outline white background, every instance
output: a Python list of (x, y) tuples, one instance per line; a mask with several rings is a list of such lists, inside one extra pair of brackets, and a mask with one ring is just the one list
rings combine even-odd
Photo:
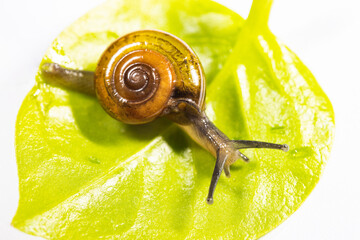
[[(330, 160), (320, 181), (310, 196), (294, 215), (261, 239), (360, 239), (360, 159), (359, 155), (360, 115), (360, 21), (359, 13), (360, 6), (357, 0), (275, 0), (270, 19), (270, 27), (276, 35), (294, 51), (311, 70), (332, 102), (336, 117), (336, 136)], [(41, 59), (53, 39), (66, 27), (83, 14), (104, 0), (61, 0), (56, 1), (42, 0), (0, 0), (0, 108), (2, 113), (0, 117), (0, 144), (1, 148), (0, 173), (0, 239), (39, 239), (22, 233), (9, 225), (16, 211), (18, 198), (18, 184), (14, 146), (14, 130), (16, 115), (22, 101), (34, 83), (34, 76)], [(217, 0), (246, 18), (251, 4), (251, 0)]]

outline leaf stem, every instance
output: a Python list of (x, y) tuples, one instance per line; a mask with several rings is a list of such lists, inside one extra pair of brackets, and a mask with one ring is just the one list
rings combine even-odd
[(247, 19), (246, 22), (247, 25), (251, 25), (252, 28), (258, 28), (267, 27), (268, 22), (271, 8), (273, 1), (274, 0), (253, 0), (253, 2)]

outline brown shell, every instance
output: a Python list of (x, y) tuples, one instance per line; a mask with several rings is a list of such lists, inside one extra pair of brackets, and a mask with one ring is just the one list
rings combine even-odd
[(102, 106), (110, 115), (116, 119), (129, 124), (139, 124), (149, 122), (165, 113), (168, 114), (171, 119), (176, 121), (178, 113), (169, 110), (170, 103), (177, 99), (187, 99), (199, 106), (200, 110), (204, 108), (205, 88), (204, 74), (202, 67), (198, 58), (189, 46), (175, 36), (164, 32), (153, 30), (144, 30), (128, 34), (118, 39), (110, 45), (101, 57), (95, 72), (95, 86), (96, 94)]

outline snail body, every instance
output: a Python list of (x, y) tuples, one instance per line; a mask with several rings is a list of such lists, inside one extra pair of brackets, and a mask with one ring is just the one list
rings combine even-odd
[(231, 140), (210, 121), (204, 112), (205, 106), (205, 75), (199, 59), (191, 48), (184, 42), (171, 34), (155, 30), (143, 30), (130, 33), (116, 40), (103, 53), (94, 72), (66, 69), (55, 63), (45, 63), (42, 67), (42, 72), (47, 82), (73, 90), (96, 96), (105, 111), (114, 118), (128, 124), (141, 124), (149, 122), (159, 117), (165, 117), (175, 122), (193, 139), (217, 158), (211, 181), (207, 202), (211, 205), (216, 185), (223, 169), (226, 175), (230, 178), (230, 165), (240, 158), (246, 161), (250, 160), (238, 149), (249, 148), (269, 148), (287, 151), (289, 146), (255, 141)]

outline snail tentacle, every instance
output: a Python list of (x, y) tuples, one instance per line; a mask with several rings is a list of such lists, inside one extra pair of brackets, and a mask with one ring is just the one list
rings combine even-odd
[(239, 149), (258, 148), (277, 149), (286, 152), (289, 150), (289, 146), (286, 144), (277, 144), (259, 141), (240, 140), (232, 140), (232, 142), (235, 148)]
[(248, 157), (239, 151), (238, 150), (238, 154), (245, 162), (249, 162), (250, 160)]
[(229, 155), (226, 149), (220, 148), (217, 152), (217, 158), (211, 181), (207, 198), (207, 203), (209, 204), (213, 204), (213, 195), (220, 176), (222, 172), (227, 159), (229, 156)]

